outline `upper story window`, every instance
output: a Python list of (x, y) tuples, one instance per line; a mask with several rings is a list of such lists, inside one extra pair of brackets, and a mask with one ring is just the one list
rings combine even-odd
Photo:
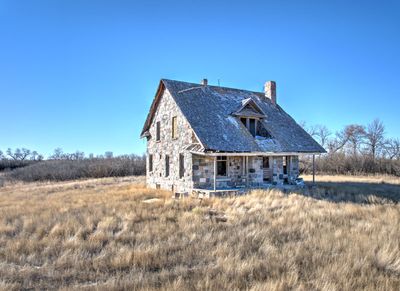
[(160, 121), (159, 121), (157, 122), (156, 123), (156, 141), (160, 141)]
[(172, 117), (172, 137), (173, 139), (177, 138), (177, 128), (178, 130), (177, 121), (177, 116), (173, 116), (175, 117)]
[(244, 118), (240, 118), (241, 121), (246, 127), (250, 132), (254, 138), (257, 134), (257, 120), (254, 118), (246, 118), (242, 117)]

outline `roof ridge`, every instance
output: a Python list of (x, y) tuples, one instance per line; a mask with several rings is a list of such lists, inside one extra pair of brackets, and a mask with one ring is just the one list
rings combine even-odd
[(259, 94), (264, 94), (264, 92), (261, 92), (244, 89), (229, 87), (213, 85), (202, 85), (198, 83), (195, 83), (184, 81), (170, 79), (162, 78), (161, 81), (165, 81), (169, 82), (169, 81), (181, 83), (184, 83), (192, 85), (197, 85), (197, 87), (209, 87), (225, 89), (241, 91), (244, 91)]

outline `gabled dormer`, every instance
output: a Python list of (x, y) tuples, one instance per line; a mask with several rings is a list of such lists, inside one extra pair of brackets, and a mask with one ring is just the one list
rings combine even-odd
[(266, 116), (262, 110), (253, 99), (249, 98), (243, 100), (240, 108), (236, 111), (231, 114), (238, 118), (249, 131), (253, 137), (258, 136), (262, 136), (267, 137), (269, 136), (267, 132), (261, 122)]

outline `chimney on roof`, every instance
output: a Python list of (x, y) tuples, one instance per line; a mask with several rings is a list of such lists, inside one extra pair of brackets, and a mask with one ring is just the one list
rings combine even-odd
[(208, 85), (208, 80), (206, 79), (202, 79), (201, 84), (201, 85), (206, 86)]
[(277, 104), (276, 93), (276, 82), (274, 81), (267, 81), (264, 86), (264, 89), (265, 97), (270, 99), (272, 104), (276, 105)]

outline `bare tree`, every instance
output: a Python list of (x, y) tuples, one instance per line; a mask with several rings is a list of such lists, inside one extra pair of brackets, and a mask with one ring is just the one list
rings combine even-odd
[(364, 126), (356, 124), (352, 124), (345, 127), (345, 134), (347, 137), (348, 143), (350, 144), (351, 150), (353, 155), (356, 156), (359, 149), (362, 143), (366, 133), (365, 128)]
[(388, 156), (391, 160), (395, 158), (398, 159), (400, 159), (400, 139), (396, 138), (390, 138), (392, 139), (388, 139), (385, 144), (386, 144), (385, 150)]
[(113, 152), (110, 151), (106, 151), (104, 155), (106, 159), (110, 159), (113, 158)]
[(69, 157), (69, 159), (74, 160), (83, 160), (85, 155), (84, 152), (79, 151), (77, 150), (76, 152), (68, 155)]
[(315, 126), (307, 126), (306, 122), (304, 121), (300, 121), (298, 124), (310, 135), (313, 137), (315, 137), (317, 132), (317, 127)]
[(379, 119), (375, 119), (374, 121), (367, 126), (366, 135), (365, 133), (366, 140), (366, 144), (372, 157), (375, 159), (378, 152), (383, 146), (384, 148), (385, 136), (385, 128), (383, 124)]
[(322, 125), (318, 125), (314, 127), (313, 126), (312, 132), (314, 135), (318, 140), (321, 146), (324, 147), (327, 143), (329, 137), (332, 133), (326, 126)]
[(62, 148), (56, 148), (54, 151), (53, 155), (52, 155), (48, 158), (56, 160), (60, 160), (65, 158), (65, 156), (63, 152)]
[(0, 150), (0, 160), (6, 159), (5, 158), (5, 157), (4, 153)]
[(31, 151), (29, 149), (23, 148), (22, 149), (16, 148), (14, 152), (13, 152), (11, 148), (8, 148), (6, 154), (14, 160), (25, 160), (31, 153)]
[(335, 133), (335, 138), (333, 139), (328, 143), (329, 153), (333, 154), (334, 153), (344, 148), (344, 147), (348, 142), (349, 138), (347, 132), (346, 134), (346, 129), (344, 129)]
[(35, 161), (37, 159), (38, 155), (39, 155), (37, 151), (32, 151), (30, 157), (30, 159)]

